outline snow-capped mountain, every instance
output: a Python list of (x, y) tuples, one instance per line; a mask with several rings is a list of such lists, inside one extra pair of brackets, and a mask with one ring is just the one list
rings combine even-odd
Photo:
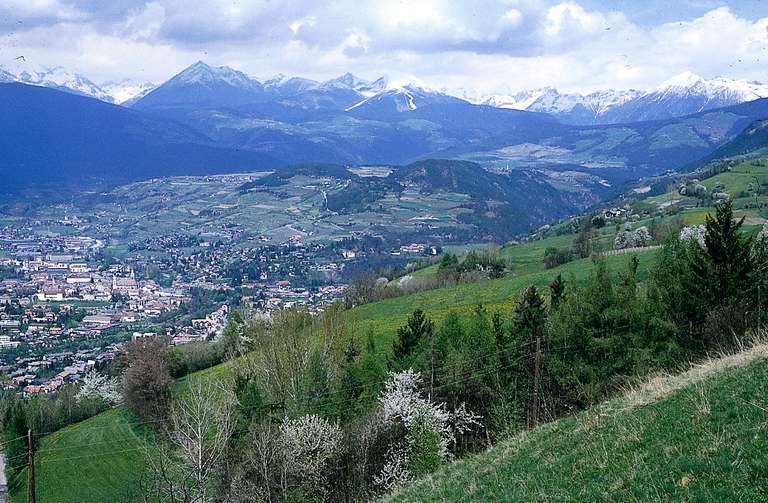
[(768, 96), (768, 85), (752, 82), (722, 78), (707, 80), (690, 72), (685, 72), (663, 83), (654, 90), (647, 92), (617, 109), (609, 111), (604, 118), (610, 122), (630, 122), (671, 118), (755, 100)]
[(15, 74), (15, 80), (21, 83), (32, 85), (52, 88), (74, 93), (75, 94), (92, 97), (103, 101), (114, 102), (114, 99), (99, 86), (83, 75), (69, 71), (60, 66), (54, 67), (25, 68)]
[[(327, 110), (361, 113), (365, 110), (390, 113), (414, 110), (427, 104), (461, 101), (499, 108), (547, 113), (568, 124), (587, 125), (625, 123), (672, 118), (768, 97), (768, 84), (719, 77), (708, 80), (690, 72), (683, 72), (649, 91), (627, 90), (602, 90), (589, 93), (562, 93), (552, 86), (506, 94), (480, 94), (475, 90), (467, 89), (435, 91), (409, 82), (391, 83), (386, 76), (373, 80), (367, 80), (350, 73), (322, 82), (279, 74), (271, 78), (260, 80), (227, 66), (214, 67), (200, 61), (186, 68), (161, 85), (124, 79), (97, 84), (81, 74), (70, 71), (60, 66), (50, 67), (33, 66), (21, 61), (0, 66), (0, 83), (14, 81), (31, 85), (48, 87), (113, 103), (140, 108), (173, 107), (229, 107), (246, 105), (269, 104), (308, 111)], [(273, 106), (269, 114), (278, 114)]]
[(427, 105), (453, 103), (467, 103), (465, 100), (434, 90), (418, 86), (414, 84), (394, 84), (380, 92), (367, 96), (362, 100), (345, 109), (346, 112), (356, 111), (395, 112), (402, 112), (411, 111)]
[(388, 82), (387, 77), (382, 77), (374, 81), (369, 81), (358, 77), (349, 72), (337, 78), (326, 81), (321, 84), (320, 88), (330, 89), (334, 88), (339, 89), (346, 89), (353, 90), (365, 95), (371, 96), (383, 91), (387, 88)]
[(411, 84), (390, 83), (386, 76), (373, 80), (363, 79), (350, 73), (322, 82), (279, 74), (273, 77), (260, 81), (228, 67), (212, 67), (202, 62), (198, 62), (179, 73), (131, 105), (141, 109), (164, 107), (181, 107), (200, 106), (208, 108), (248, 105), (262, 109), (267, 115), (279, 114), (279, 110), (303, 110), (302, 114), (321, 110), (339, 112), (357, 110), (363, 107), (368, 110), (407, 111), (429, 103), (461, 101), (457, 98)]
[(263, 81), (263, 85), (266, 90), (268, 90), (280, 93), (297, 93), (306, 91), (317, 88), (320, 84), (319, 82), (309, 79), (287, 76), (283, 74), (279, 74)]
[(744, 80), (736, 80), (719, 77), (710, 80), (706, 80), (691, 72), (684, 72), (663, 83), (649, 95), (666, 96), (702, 96), (713, 102), (727, 102), (727, 104), (750, 101), (768, 96), (768, 85)]
[(497, 107), (548, 113), (557, 117), (564, 122), (574, 124), (607, 124), (671, 118), (750, 101), (768, 96), (768, 85), (740, 80), (721, 78), (707, 80), (690, 72), (684, 72), (661, 84), (655, 89), (648, 91), (626, 90), (604, 90), (587, 94), (573, 93), (561, 93), (552, 87), (523, 91), (509, 95), (496, 94), (477, 97), (471, 102)]
[(99, 85), (81, 74), (70, 71), (60, 66), (52, 67), (28, 65), (22, 61), (4, 68), (0, 65), (0, 83), (15, 82), (31, 85), (51, 88), (66, 92), (98, 99), (110, 103), (120, 104), (147, 93), (154, 86), (150, 83), (137, 83), (127, 79), (119, 82), (112, 81)]
[(185, 106), (192, 105), (209, 107), (224, 106), (234, 106), (257, 102), (262, 100), (265, 94), (264, 86), (258, 81), (249, 77), (244, 73), (226, 66), (212, 67), (200, 60), (180, 72), (164, 83), (152, 90), (145, 96), (135, 102), (134, 106), (141, 108), (146, 108), (158, 106)]
[(249, 77), (244, 73), (226, 66), (214, 67), (208, 65), (202, 61), (198, 61), (170, 79), (166, 84), (187, 85), (191, 84), (209, 86), (224, 83), (234, 88), (260, 90), (264, 88), (259, 82)]
[(0, 68), (0, 83), (5, 83), (14, 82), (16, 81), (16, 77), (10, 73)]
[(101, 85), (101, 89), (111, 97), (115, 103), (128, 105), (136, 101), (150, 92), (157, 86), (150, 82), (140, 82), (128, 79), (117, 81), (108, 81)]

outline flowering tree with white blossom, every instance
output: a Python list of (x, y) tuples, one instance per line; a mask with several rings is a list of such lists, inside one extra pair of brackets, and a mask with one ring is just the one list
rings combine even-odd
[(78, 401), (89, 399), (95, 399), (104, 401), (107, 405), (114, 406), (122, 402), (122, 397), (120, 383), (117, 378), (110, 378), (105, 375), (99, 373), (95, 370), (92, 370), (86, 374), (82, 384), (76, 396)]
[(478, 416), (467, 410), (465, 405), (461, 404), (455, 411), (451, 412), (446, 409), (445, 404), (433, 402), (422, 394), (423, 379), (420, 373), (410, 369), (397, 373), (391, 372), (379, 400), (382, 411), (383, 423), (390, 425), (403, 425), (407, 437), (390, 448), (385, 465), (375, 482), (383, 489), (390, 490), (405, 483), (413, 477), (427, 473), (443, 462), (450, 460), (451, 456), (450, 448), (455, 444), (457, 436), (468, 431), (475, 425), (479, 425)]
[(313, 415), (307, 415), (294, 419), (284, 418), (280, 432), (286, 471), (303, 489), (317, 495), (322, 491), (324, 479), (328, 471), (328, 464), (340, 450), (342, 438), (342, 432), (338, 425), (319, 416)]
[(698, 225), (694, 226), (685, 227), (680, 231), (680, 235), (679, 237), (681, 241), (689, 241), (697, 243), (701, 248), (705, 248), (706, 227), (703, 225)]

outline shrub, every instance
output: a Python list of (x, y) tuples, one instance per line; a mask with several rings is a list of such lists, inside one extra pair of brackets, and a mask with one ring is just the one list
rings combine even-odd
[(570, 249), (560, 249), (553, 247), (549, 247), (545, 249), (544, 258), (544, 262), (545, 268), (550, 269), (564, 264), (570, 262), (573, 258), (573, 256)]

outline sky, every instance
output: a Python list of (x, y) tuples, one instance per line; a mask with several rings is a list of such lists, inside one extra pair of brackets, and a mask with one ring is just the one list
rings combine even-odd
[(690, 71), (709, 79), (719, 76), (768, 82), (768, 0), (665, 0), (378, 0), (207, 0), (0, 0), (0, 65), (13, 70), (59, 65), (85, 75), (96, 83), (126, 79), (159, 83), (200, 59), (214, 66), (230, 66), (260, 79), (280, 73), (323, 80), (349, 72), (370, 80), (386, 74), (392, 81), (408, 80), (436, 89), (465, 89), (469, 94), (507, 93), (550, 85), (567, 92), (587, 92), (599, 89), (650, 89), (681, 72)]

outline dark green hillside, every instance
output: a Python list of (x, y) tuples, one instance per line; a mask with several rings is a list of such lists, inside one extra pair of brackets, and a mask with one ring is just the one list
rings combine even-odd
[(651, 381), (636, 391), (595, 408), (505, 440), (483, 454), (452, 464), (386, 500), (394, 502), (466, 502), (489, 501), (521, 502), (610, 501), (656, 501), (759, 502), (768, 500), (768, 457), (764, 454), (768, 448), (768, 349), (764, 345), (745, 354), (712, 361), (679, 376)]

